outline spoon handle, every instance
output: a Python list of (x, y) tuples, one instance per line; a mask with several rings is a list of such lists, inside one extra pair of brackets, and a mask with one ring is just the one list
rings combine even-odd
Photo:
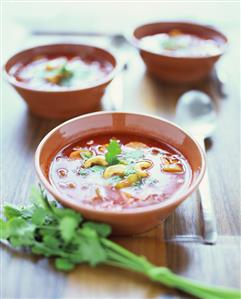
[[(203, 234), (204, 242), (207, 244), (215, 244), (217, 240), (217, 233), (216, 222), (214, 212), (211, 195), (210, 188), (208, 173), (208, 169), (207, 168), (203, 178), (199, 186), (199, 193), (201, 201), (201, 206), (203, 217)], [(200, 144), (204, 150), (205, 152), (205, 146), (204, 139), (199, 139)]]

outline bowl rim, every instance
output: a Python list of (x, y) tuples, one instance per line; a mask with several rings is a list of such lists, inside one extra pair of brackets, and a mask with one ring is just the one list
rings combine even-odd
[[(167, 207), (176, 206), (179, 204), (194, 192), (194, 191), (198, 186), (202, 179), (204, 175), (206, 167), (206, 162), (205, 155), (203, 150), (197, 141), (188, 133), (177, 125), (163, 118), (142, 113), (122, 112), (113, 112), (110, 111), (106, 112), (96, 112), (78, 116), (67, 121), (59, 125), (50, 131), (41, 141), (36, 149), (34, 161), (35, 165), (35, 170), (37, 174), (40, 181), (46, 189), (58, 201), (62, 204), (72, 208), (73, 209), (82, 212), (82, 211), (87, 212), (94, 213), (100, 215), (112, 215), (110, 214), (119, 215), (124, 215), (139, 214), (161, 209)], [(167, 123), (179, 130), (186, 135), (193, 141), (200, 153), (201, 159), (200, 171), (194, 182), (189, 185), (181, 194), (172, 197), (160, 203), (144, 207), (139, 207), (135, 209), (115, 211), (115, 210), (100, 210), (88, 207), (80, 203), (77, 203), (70, 199), (65, 196), (54, 187), (46, 178), (41, 169), (40, 162), (40, 157), (43, 146), (53, 134), (61, 128), (80, 119), (88, 118), (92, 116), (105, 115), (105, 114), (110, 115), (116, 114), (133, 115), (151, 118)]]
[[(18, 51), (9, 57), (3, 66), (4, 75), (9, 83), (15, 87), (35, 92), (48, 93), (54, 94), (55, 93), (67, 93), (81, 91), (88, 91), (92, 89), (96, 88), (109, 83), (121, 69), (122, 67), (120, 59), (111, 50), (101, 47), (86, 43), (78, 43), (70, 42), (72, 43), (65, 42), (67, 43), (61, 42), (63, 43), (48, 43), (22, 49), (22, 50)], [(92, 48), (96, 50), (100, 50), (110, 55), (114, 59), (115, 63), (111, 72), (99, 80), (95, 81), (91, 84), (86, 87), (63, 88), (58, 90), (44, 89), (40, 89), (32, 87), (26, 83), (18, 82), (7, 70), (7, 65), (11, 59), (28, 51), (33, 51), (34, 49), (41, 48), (61, 46), (74, 46), (78, 46)]]
[[(227, 36), (213, 25), (207, 25), (203, 23), (201, 23), (190, 21), (177, 20), (173, 21), (171, 20), (167, 20), (165, 21), (160, 21), (143, 23), (135, 27), (129, 35), (128, 38), (129, 41), (133, 46), (141, 51), (146, 52), (150, 54), (162, 57), (169, 59), (175, 59), (179, 61), (184, 60), (206, 60), (212, 58), (217, 58), (223, 55), (223, 54), (227, 52), (227, 50), (229, 42)], [(193, 25), (202, 28), (206, 30), (211, 30), (217, 34), (219, 36), (221, 36), (224, 41), (219, 53), (206, 56), (198, 56), (194, 57), (188, 56), (181, 56), (181, 57), (158, 53), (151, 51), (140, 45), (139, 40), (135, 35), (136, 30), (149, 25), (163, 25), (162, 24), (179, 25), (177, 24), (188, 25)], [(148, 36), (150, 35), (146, 35), (144, 36)]]

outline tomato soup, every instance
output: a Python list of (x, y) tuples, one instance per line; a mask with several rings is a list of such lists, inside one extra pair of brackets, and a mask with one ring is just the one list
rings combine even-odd
[(209, 39), (205, 39), (195, 35), (184, 33), (178, 30), (172, 30), (168, 33), (161, 33), (148, 36), (144, 37), (140, 39), (140, 45), (147, 50), (155, 53), (160, 54), (171, 56), (180, 57), (204, 57), (209, 56), (216, 55), (220, 54), (221, 49), (219, 44), (217, 41)]
[(23, 82), (31, 87), (42, 90), (59, 90), (71, 88), (85, 88), (97, 81), (102, 79), (113, 70), (113, 66), (107, 61), (88, 59), (83, 59), (78, 56), (38, 56), (25, 64), (17, 64), (10, 69), (10, 74), (19, 82)]
[(97, 209), (117, 210), (130, 209), (153, 205), (160, 203), (171, 198), (188, 187), (191, 179), (191, 169), (189, 164), (183, 155), (171, 146), (161, 142), (139, 136), (119, 134), (95, 136), (84, 140), (81, 140), (62, 149), (54, 158), (49, 167), (49, 178), (52, 185), (61, 193), (67, 197), (82, 203), (85, 206)]

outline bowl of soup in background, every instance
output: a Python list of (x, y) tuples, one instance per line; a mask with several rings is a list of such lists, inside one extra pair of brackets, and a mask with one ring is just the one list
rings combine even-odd
[(65, 44), (54, 44), (34, 47), (20, 52), (13, 56), (6, 62), (5, 67), (8, 81), (16, 90), (27, 103), (31, 112), (35, 115), (45, 118), (56, 119), (67, 119), (88, 112), (95, 111), (98, 107), (108, 85), (114, 77), (117, 70), (117, 59), (107, 50), (89, 45), (79, 44)]
[(144, 62), (149, 72), (162, 81), (176, 83), (188, 83), (200, 80), (208, 76), (212, 70), (217, 60), (222, 56), (226, 49), (227, 43), (227, 37), (222, 33), (211, 27), (206, 26), (193, 23), (179, 22), (158, 22), (156, 23), (151, 23), (139, 26), (134, 31), (131, 38), (132, 43), (137, 47)]
[[(154, 227), (167, 218), (183, 200), (196, 190), (203, 176), (205, 169), (205, 161), (204, 154), (198, 143), (194, 140), (184, 131), (172, 123), (163, 119), (142, 114), (118, 112), (97, 112), (74, 118), (60, 125), (47, 134), (38, 146), (35, 156), (35, 168), (41, 183), (60, 203), (81, 213), (85, 218), (110, 224), (115, 235), (129, 235), (144, 232)], [(119, 161), (113, 165), (106, 163), (106, 148), (114, 141), (115, 145), (111, 145), (113, 152), (117, 142), (122, 147), (118, 157)], [(130, 177), (132, 185), (124, 185)], [(171, 170), (177, 166), (177, 173)], [(136, 148), (137, 143), (139, 147), (139, 154)], [(137, 170), (143, 173), (137, 175)]]

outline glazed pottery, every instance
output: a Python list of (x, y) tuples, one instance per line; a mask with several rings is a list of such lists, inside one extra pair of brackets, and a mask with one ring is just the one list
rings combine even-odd
[[(184, 131), (172, 123), (160, 118), (150, 116), (141, 114), (118, 112), (97, 112), (74, 118), (60, 125), (47, 134), (38, 146), (35, 156), (35, 168), (41, 183), (60, 203), (75, 210), (80, 212), (85, 218), (110, 224), (115, 235), (130, 235), (144, 232), (156, 226), (170, 215), (181, 202), (182, 202), (196, 190), (203, 176), (205, 169), (205, 161), (204, 154), (197, 142), (193, 139)], [(62, 194), (50, 183), (49, 176), (49, 167), (52, 160), (60, 149), (80, 139), (104, 133), (122, 133), (139, 135), (148, 137), (152, 139), (158, 140), (173, 146), (185, 156), (191, 166), (192, 174), (191, 180), (187, 188), (181, 193), (161, 203), (149, 206), (118, 211), (100, 210), (88, 207), (73, 199), (67, 198)]]
[[(106, 88), (113, 78), (117, 70), (117, 59), (109, 51), (89, 45), (77, 44), (53, 44), (51, 45), (40, 46), (25, 50), (18, 53), (10, 58), (5, 65), (5, 71), (9, 82), (27, 103), (30, 110), (34, 115), (51, 119), (67, 119), (78, 115), (97, 110), (100, 104), (100, 101), (105, 92)], [(89, 61), (107, 61), (113, 66), (113, 70), (99, 81), (95, 81), (89, 86), (85, 88), (70, 88), (62, 90), (41, 90), (33, 88), (26, 83), (17, 81), (10, 73), (11, 68), (18, 63), (25, 64), (27, 63), (36, 57), (43, 55), (54, 55), (58, 56), (67, 55), (75, 55), (84, 58), (88, 58)]]
[[(131, 42), (137, 47), (148, 71), (158, 79), (164, 82), (179, 83), (188, 83), (197, 81), (203, 79), (209, 75), (218, 59), (222, 56), (226, 49), (227, 43), (227, 37), (212, 27), (192, 23), (182, 22), (158, 22), (156, 23), (151, 23), (139, 26), (135, 29), (131, 38)], [(220, 46), (220, 53), (216, 55), (205, 56), (201, 57), (177, 57), (154, 53), (141, 46), (139, 40), (144, 37), (162, 33), (168, 33), (173, 29), (179, 30), (183, 33), (194, 35), (202, 38), (215, 40)]]

